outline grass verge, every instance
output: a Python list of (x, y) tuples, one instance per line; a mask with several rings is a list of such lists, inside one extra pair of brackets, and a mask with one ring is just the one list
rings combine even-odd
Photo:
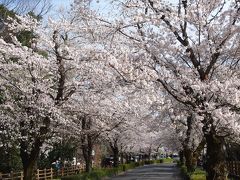
[(185, 167), (184, 165), (180, 167), (181, 173), (184, 179), (187, 180), (206, 180), (206, 172), (200, 168), (196, 168), (196, 170), (192, 173), (188, 173), (187, 170), (186, 165)]
[(199, 168), (198, 167), (190, 177), (191, 180), (206, 180), (206, 172), (203, 170)]

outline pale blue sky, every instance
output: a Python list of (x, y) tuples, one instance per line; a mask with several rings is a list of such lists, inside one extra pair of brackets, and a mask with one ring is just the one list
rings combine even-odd
[[(91, 0), (91, 7), (99, 12), (108, 15), (106, 14), (115, 10), (111, 10), (112, 6), (110, 4), (111, 0)], [(59, 8), (62, 8), (66, 9), (70, 7), (70, 4), (75, 0), (51, 0), (52, 6), (53, 4), (52, 12), (56, 12)], [(164, 0), (164, 1), (175, 4), (180, 0)]]
[[(108, 12), (112, 11), (111, 8), (112, 8), (110, 4), (111, 0), (91, 0), (91, 2), (90, 6), (94, 9), (101, 13), (102, 15), (102, 13), (107, 15)], [(57, 11), (60, 9), (58, 8), (64, 8), (65, 10), (69, 8), (70, 8), (70, 4), (75, 0), (51, 0), (51, 3), (53, 6), (50, 13), (49, 12), (48, 16), (55, 16)]]
[(71, 5), (69, 4), (74, 0), (53, 0), (51, 1), (53, 6), (53, 10), (57, 10), (58, 8), (62, 6), (62, 7), (67, 8)]

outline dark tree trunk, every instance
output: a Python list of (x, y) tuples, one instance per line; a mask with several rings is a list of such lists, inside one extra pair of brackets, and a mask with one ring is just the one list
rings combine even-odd
[(118, 167), (119, 163), (119, 150), (117, 146), (111, 146), (111, 147), (113, 154), (113, 165), (114, 167)]
[(152, 150), (153, 149), (149, 148), (148, 154), (148, 158), (149, 162), (151, 159), (151, 154)]
[(22, 179), (27, 180), (32, 180), (34, 177), (35, 176), (34, 171), (34, 167), (36, 162), (32, 161), (33, 162), (29, 162), (23, 166), (24, 170), (24, 178)]
[(196, 166), (193, 162), (193, 150), (187, 147), (185, 147), (183, 152), (184, 154), (185, 160), (185, 164), (187, 168), (187, 171), (191, 173), (191, 172), (195, 172), (194, 171), (196, 167)]
[(184, 153), (184, 151), (182, 149), (179, 153), (180, 163), (181, 165), (185, 164)]
[(200, 142), (198, 146), (195, 150), (193, 154), (193, 159), (192, 160), (193, 162), (191, 163), (195, 164), (196, 167), (197, 165), (197, 161), (198, 163), (199, 158), (201, 155), (206, 144), (206, 141), (204, 137), (203, 138), (201, 142)]
[(112, 143), (111, 139), (110, 138), (109, 144), (113, 154), (113, 165), (114, 167), (118, 167), (119, 163), (119, 153), (118, 142), (118, 138), (114, 138)]
[(125, 152), (125, 157), (126, 163), (129, 163), (128, 153), (127, 155)]
[(121, 149), (120, 156), (120, 163), (123, 164), (124, 164), (124, 155), (122, 151), (122, 147)]
[(197, 162), (206, 143), (206, 141), (204, 137), (200, 143), (199, 143), (198, 147), (194, 150), (187, 147), (184, 147), (183, 153), (184, 155), (185, 162), (184, 162), (187, 168), (187, 171), (191, 173), (192, 172), (196, 169), (197, 165)]
[(83, 154), (86, 166), (85, 169), (86, 172), (91, 172), (92, 168), (92, 153), (91, 155), (92, 151), (91, 153), (91, 147), (85, 147), (87, 148), (83, 148)]
[(117, 147), (116, 149), (114, 149), (113, 163), (114, 168), (115, 167), (118, 167), (119, 163), (119, 152)]
[(193, 127), (193, 116), (191, 115), (187, 117), (187, 127), (186, 136), (185, 140), (183, 144), (183, 148), (182, 155), (185, 157), (183, 158), (182, 156), (181, 163), (185, 164), (187, 168), (187, 171), (190, 173), (194, 172), (197, 165), (197, 161), (206, 143), (205, 139), (204, 137), (200, 143), (199, 143), (198, 147), (194, 150), (191, 146), (191, 139)]
[(124, 158), (123, 153), (121, 153), (120, 158), (120, 163), (123, 164), (124, 164)]
[[(85, 170), (87, 172), (91, 172), (92, 170), (92, 161), (93, 141), (91, 134), (92, 133), (87, 132), (83, 134), (81, 138), (82, 144), (82, 149), (83, 155), (85, 162), (86, 165)], [(87, 119), (87, 117), (85, 116), (81, 118), (82, 122), (82, 130), (84, 130), (89, 131), (91, 128), (91, 119)]]
[[(31, 143), (27, 140), (21, 139), (20, 142), (20, 156), (22, 161), (24, 172), (24, 180), (32, 180), (35, 175), (34, 173), (35, 167), (36, 164), (40, 153), (41, 148), (47, 136), (47, 133), (51, 130), (49, 129), (50, 125), (50, 119), (49, 117), (45, 117), (43, 120), (43, 122), (44, 126), (40, 127), (40, 130), (38, 135), (37, 133), (29, 134), (27, 133), (30, 131), (25, 128), (26, 126), (25, 121), (22, 121), (20, 122), (21, 134), (22, 137), (30, 135), (30, 136), (33, 140), (33, 142)], [(35, 122), (31, 122), (32, 125)]]
[(224, 137), (220, 137), (210, 132), (210, 133), (205, 135), (206, 140), (207, 144), (207, 148), (206, 165), (207, 176), (207, 180), (227, 180), (227, 177), (228, 173), (225, 161), (224, 141)]
[(28, 145), (29, 144), (25, 141), (26, 142), (21, 142), (20, 147), (20, 154), (22, 161), (24, 172), (24, 180), (32, 180), (35, 175), (34, 173), (35, 167), (40, 151), (41, 145), (42, 147), (42, 143), (38, 138), (35, 142), (35, 143), (32, 148), (32, 150), (31, 152), (27, 152), (26, 149)]
[(193, 163), (193, 150), (190, 146), (191, 142), (192, 131), (193, 127), (193, 118), (192, 113), (191, 115), (187, 117), (187, 127), (186, 136), (185, 140), (183, 144), (183, 154), (185, 158), (185, 164), (187, 168), (187, 171), (191, 173), (192, 172), (195, 170), (195, 165)]
[(131, 162), (131, 155), (127, 154), (126, 155), (126, 162), (129, 163)]
[(218, 136), (214, 126), (213, 124), (213, 120), (211, 116), (211, 114), (206, 114), (206, 116), (203, 121), (204, 126), (203, 127), (204, 136), (206, 140), (207, 146), (206, 162), (207, 180), (227, 180), (227, 177), (228, 173), (225, 161), (225, 152), (224, 147), (225, 141), (224, 137), (220, 136)]
[(91, 143), (86, 144), (88, 145), (83, 145), (82, 148), (83, 155), (85, 162), (86, 168), (85, 166), (85, 171), (87, 172), (91, 172), (92, 168), (92, 152), (93, 148)]

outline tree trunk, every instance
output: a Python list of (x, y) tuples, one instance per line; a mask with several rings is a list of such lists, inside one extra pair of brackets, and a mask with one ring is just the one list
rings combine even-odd
[(180, 163), (181, 165), (185, 164), (184, 153), (184, 151), (182, 150), (180, 151), (179, 152)]
[(118, 142), (118, 138), (114, 138), (116, 139), (113, 139), (113, 143), (110, 139), (109, 144), (113, 154), (113, 165), (114, 167), (118, 167), (119, 163), (119, 153)]
[(203, 121), (202, 121), (204, 125), (202, 129), (203, 131), (207, 146), (206, 163), (206, 169), (207, 175), (206, 179), (209, 180), (227, 180), (228, 171), (225, 162), (225, 158), (224, 141), (224, 137), (220, 136), (218, 136), (213, 122), (214, 122), (211, 116), (211, 114), (206, 114), (206, 116)]
[(150, 146), (148, 153), (148, 158), (149, 162), (151, 159), (151, 153), (152, 151)]
[(193, 150), (190, 145), (191, 143), (191, 139), (193, 127), (193, 117), (191, 113), (187, 118), (187, 127), (186, 136), (185, 140), (183, 144), (183, 152), (185, 159), (185, 164), (187, 168), (187, 171), (191, 173), (192, 172), (195, 170), (195, 165), (193, 163)]
[(85, 171), (87, 172), (91, 172), (92, 168), (92, 148), (91, 144), (90, 146), (88, 145), (84, 145), (86, 146), (82, 146), (83, 157), (84, 157), (86, 168), (85, 166)]
[(131, 155), (127, 154), (126, 155), (126, 163), (130, 163), (131, 161)]
[(227, 180), (227, 177), (228, 173), (227, 168), (225, 162), (224, 142), (224, 137), (217, 136), (215, 133), (210, 132), (210, 133), (205, 135), (206, 140), (207, 144), (206, 168), (207, 174), (207, 180)]
[(187, 168), (187, 171), (191, 173), (192, 172), (196, 169), (197, 165), (197, 162), (206, 143), (206, 141), (204, 137), (201, 142), (200, 142), (198, 146), (195, 150), (188, 148), (188, 146), (184, 147), (183, 151), (185, 162), (184, 162)]
[(113, 165), (114, 167), (118, 167), (119, 163), (119, 151), (117, 147), (116, 146), (113, 150)]
[(92, 156), (88, 154), (87, 158), (85, 159), (86, 165), (86, 172), (91, 172), (92, 168)]
[(191, 173), (191, 172), (195, 172), (194, 171), (196, 167), (196, 166), (193, 161), (193, 150), (187, 147), (185, 147), (183, 152), (184, 154), (185, 160), (185, 164), (187, 168), (187, 171)]
[[(82, 145), (82, 149), (83, 155), (85, 162), (86, 165), (85, 170), (87, 172), (91, 172), (92, 168), (92, 158), (93, 144), (92, 135), (88, 132), (87, 132), (83, 134), (81, 138)], [(85, 117), (84, 115), (81, 120), (82, 120), (82, 130), (90, 131), (89, 130), (91, 129), (91, 119), (87, 119), (86, 115)]]
[(196, 167), (199, 159), (199, 158), (202, 154), (204, 148), (206, 144), (206, 141), (204, 137), (203, 138), (201, 142), (200, 142), (198, 146), (195, 150), (193, 154), (192, 162), (193, 161), (192, 163), (195, 164)]
[(120, 163), (123, 164), (124, 164), (124, 155), (121, 149), (120, 158)]
[[(50, 119), (49, 117), (45, 117), (43, 121), (44, 126), (40, 127), (39, 136), (37, 133), (32, 135), (33, 134), (30, 134), (32, 139), (33, 142), (31, 143), (29, 142), (31, 139), (26, 139), (28, 140), (22, 139), (20, 141), (20, 156), (22, 161), (24, 172), (24, 180), (32, 180), (35, 175), (34, 173), (35, 167), (36, 164), (40, 153), (41, 148), (47, 136), (47, 133), (51, 130), (49, 129), (50, 125)], [(20, 123), (21, 133), (22, 137), (27, 136), (29, 131), (26, 130), (26, 126), (25, 121), (21, 121)], [(35, 122), (31, 122), (32, 124)]]
[(34, 166), (35, 162), (32, 162), (28, 163), (28, 165), (23, 166), (24, 170), (24, 178), (22, 179), (27, 180), (32, 180), (34, 177), (35, 176), (34, 171)]
[(35, 174), (34, 172), (36, 163), (40, 152), (40, 150), (42, 143), (38, 138), (35, 142), (34, 146), (32, 147), (32, 151), (28, 153), (26, 150), (26, 148), (27, 142), (21, 142), (20, 147), (20, 154), (22, 161), (24, 172), (24, 180), (32, 180), (34, 178)]

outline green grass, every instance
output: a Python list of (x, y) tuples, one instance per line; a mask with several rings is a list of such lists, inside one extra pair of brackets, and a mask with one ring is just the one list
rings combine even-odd
[(173, 163), (173, 159), (171, 158), (165, 158), (164, 160), (163, 158), (163, 163)]
[(163, 158), (165, 159), (153, 160), (148, 160), (144, 161), (144, 164), (152, 164), (165, 163), (173, 163), (174, 160), (171, 158)]
[(206, 172), (203, 170), (199, 168), (198, 167), (190, 177), (191, 180), (206, 180)]
[(175, 161), (171, 158), (163, 158), (165, 159), (156, 160), (155, 163), (173, 163)]
[(206, 172), (203, 170), (199, 168), (195, 168), (197, 169), (192, 173), (188, 173), (187, 170), (186, 165), (185, 167), (184, 165), (180, 167), (181, 172), (183, 177), (186, 179), (195, 180), (206, 180)]

